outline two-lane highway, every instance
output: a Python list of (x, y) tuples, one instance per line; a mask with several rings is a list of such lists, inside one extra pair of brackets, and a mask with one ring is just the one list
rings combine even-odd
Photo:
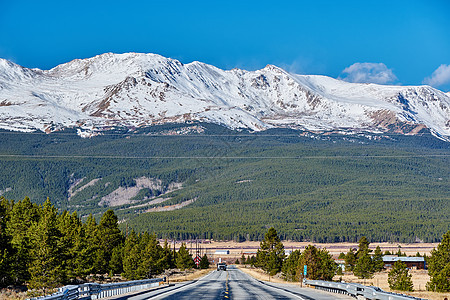
[(197, 281), (179, 284), (164, 289), (151, 291), (135, 296), (121, 297), (120, 299), (138, 300), (151, 299), (303, 299), (307, 300), (312, 299), (322, 300), (335, 299), (352, 299), (351, 297), (343, 295), (324, 292), (307, 288), (301, 288), (297, 285), (291, 284), (278, 284), (263, 282), (257, 280), (238, 269), (232, 266), (225, 271), (214, 271)]

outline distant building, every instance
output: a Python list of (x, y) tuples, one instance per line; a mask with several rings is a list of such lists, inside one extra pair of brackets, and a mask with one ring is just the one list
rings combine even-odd
[(408, 257), (388, 256), (383, 256), (384, 267), (387, 268), (391, 268), (397, 260), (399, 260), (406, 264), (406, 266), (410, 269), (425, 269), (426, 265), (424, 257)]
[(338, 266), (343, 272), (345, 271), (345, 267), (346, 265), (345, 260), (339, 259), (335, 259), (335, 262)]
[(213, 254), (218, 255), (229, 255), (230, 253), (230, 251), (228, 250), (215, 250), (215, 253)]

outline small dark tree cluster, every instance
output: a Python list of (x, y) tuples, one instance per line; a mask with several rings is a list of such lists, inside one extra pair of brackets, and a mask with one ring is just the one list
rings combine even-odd
[(326, 249), (319, 249), (312, 245), (308, 245), (302, 253), (299, 260), (299, 267), (302, 271), (305, 264), (307, 267), (307, 274), (306, 278), (314, 280), (331, 280), (335, 274), (337, 270), (337, 265), (332, 257)]
[(208, 269), (210, 265), (208, 258), (206, 254), (204, 254), (201, 259), (199, 264), (199, 268), (202, 269)]
[[(260, 248), (257, 252), (256, 261), (256, 266), (261, 268), (270, 275), (275, 275), (281, 271), (286, 279), (290, 281), (299, 281), (303, 272), (304, 265), (307, 265), (307, 278), (314, 279), (331, 280), (336, 271), (337, 266), (332, 257), (326, 249), (318, 249), (311, 245), (307, 246), (304, 252), (301, 253), (299, 250), (294, 251), (286, 258), (284, 250), (284, 246), (274, 228), (270, 228), (266, 234), (263, 240), (260, 244)], [(246, 260), (247, 264), (252, 258)]]
[(348, 253), (345, 256), (346, 267), (346, 271), (353, 271), (354, 275), (362, 279), (371, 278), (375, 272), (381, 271), (384, 267), (383, 258), (383, 254), (380, 247), (377, 246), (373, 254), (369, 254), (373, 251), (368, 248), (370, 244), (365, 236), (360, 238), (358, 250), (357, 249), (356, 254), (353, 249), (350, 249)]
[(240, 262), (241, 264), (246, 265), (256, 266), (257, 265), (257, 261), (255, 256), (254, 255), (250, 256), (247, 256), (247, 259), (244, 254), (242, 254)]

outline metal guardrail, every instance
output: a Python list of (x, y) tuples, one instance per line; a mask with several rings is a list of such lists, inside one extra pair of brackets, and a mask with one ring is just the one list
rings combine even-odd
[(36, 298), (26, 299), (29, 300), (71, 300), (75, 299), (86, 300), (91, 300), (104, 298), (149, 288), (159, 286), (161, 282), (165, 282), (165, 278), (157, 278), (151, 279), (129, 281), (121, 283), (102, 284), (92, 283), (77, 285), (70, 285), (59, 288), (59, 292), (50, 295)]
[(366, 286), (359, 284), (355, 283), (333, 282), (318, 280), (306, 280), (305, 278), (304, 283), (308, 285), (313, 286), (317, 289), (323, 290), (336, 293), (345, 294), (354, 297), (358, 299), (379, 300), (424, 300), (424, 299), (401, 294), (392, 293), (384, 291), (377, 287), (370, 286)]

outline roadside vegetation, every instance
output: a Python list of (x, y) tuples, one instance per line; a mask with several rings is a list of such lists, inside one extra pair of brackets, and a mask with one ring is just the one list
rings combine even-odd
[[(270, 227), (260, 244), (260, 248), (257, 252), (256, 257), (241, 257), (241, 263), (251, 265), (261, 269), (271, 276), (279, 275), (287, 281), (298, 282), (305, 278), (313, 280), (325, 280), (330, 281), (336, 275), (343, 275), (342, 270), (335, 262), (333, 258), (326, 249), (319, 249), (312, 245), (307, 246), (303, 252), (296, 250), (286, 256), (284, 251), (284, 247), (275, 229)], [(341, 253), (340, 258), (345, 260), (345, 270), (352, 273), (360, 279), (368, 279), (373, 277), (375, 273), (384, 271), (381, 248), (377, 247), (373, 254), (369, 247), (370, 243), (364, 235), (359, 241), (358, 249), (350, 249), (347, 254)], [(450, 292), (450, 277), (448, 271), (450, 267), (450, 230), (443, 237), (442, 242), (432, 252), (430, 257), (425, 257), (428, 265), (428, 272), (431, 278), (427, 285), (427, 290), (435, 292)], [(397, 260), (389, 272), (387, 280), (391, 290), (412, 292), (414, 290), (411, 275), (405, 263)], [(405, 256), (399, 248), (397, 256)]]
[[(102, 216), (98, 224), (91, 214), (84, 223), (77, 214), (64, 211), (60, 214), (48, 199), (41, 205), (33, 204), (28, 197), (15, 203), (0, 196), (0, 288), (26, 285), (30, 295), (39, 295), (46, 294), (63, 285), (99, 280), (104, 276), (111, 277), (115, 274), (121, 274), (123, 279), (132, 280), (151, 278), (156, 275), (162, 274), (167, 270), (176, 268), (180, 270), (190, 269), (195, 267), (192, 257), (183, 243), (177, 252), (169, 246), (167, 242), (161, 245), (154, 234), (150, 234), (146, 232), (138, 233), (132, 230), (128, 233), (120, 230), (118, 224), (118, 219), (112, 210), (107, 210)], [(203, 257), (200, 268), (209, 268), (207, 257)]]
[[(133, 229), (123, 231), (119, 229), (118, 218), (112, 210), (107, 210), (101, 217), (98, 223), (91, 214), (83, 223), (77, 213), (59, 212), (48, 199), (41, 205), (33, 204), (29, 198), (16, 202), (0, 197), (0, 287), (27, 285), (30, 295), (46, 294), (63, 285), (99, 280), (98, 276), (121, 274), (123, 278), (129, 280), (149, 278), (156, 275), (164, 274), (171, 269), (187, 270), (195, 267), (193, 260), (185, 244), (181, 244), (177, 252), (166, 243), (160, 244), (155, 234), (137, 233)], [(283, 244), (275, 228), (270, 228), (266, 233), (255, 256), (241, 257), (239, 262), (260, 268), (272, 276), (282, 276), (285, 280), (296, 282), (304, 278), (313, 279), (331, 280), (335, 274), (342, 272), (326, 249), (317, 248), (313, 245), (307, 246), (301, 253), (298, 249), (286, 257)], [(443, 236), (442, 241), (426, 260), (431, 278), (427, 286), (429, 290), (439, 292), (450, 292), (450, 281), (448, 271), (450, 267), (450, 231)], [(360, 237), (358, 249), (350, 249), (347, 254), (339, 255), (346, 261), (346, 270), (350, 270), (360, 278), (370, 278), (383, 268), (380, 262), (382, 254), (379, 247), (372, 254), (366, 237)], [(412, 291), (410, 271), (401, 263), (394, 265), (388, 276), (389, 285), (395, 290)], [(208, 256), (203, 256), (199, 267), (206, 270), (209, 266)], [(400, 248), (396, 255), (404, 255)], [(304, 276), (305, 265), (307, 272)]]

